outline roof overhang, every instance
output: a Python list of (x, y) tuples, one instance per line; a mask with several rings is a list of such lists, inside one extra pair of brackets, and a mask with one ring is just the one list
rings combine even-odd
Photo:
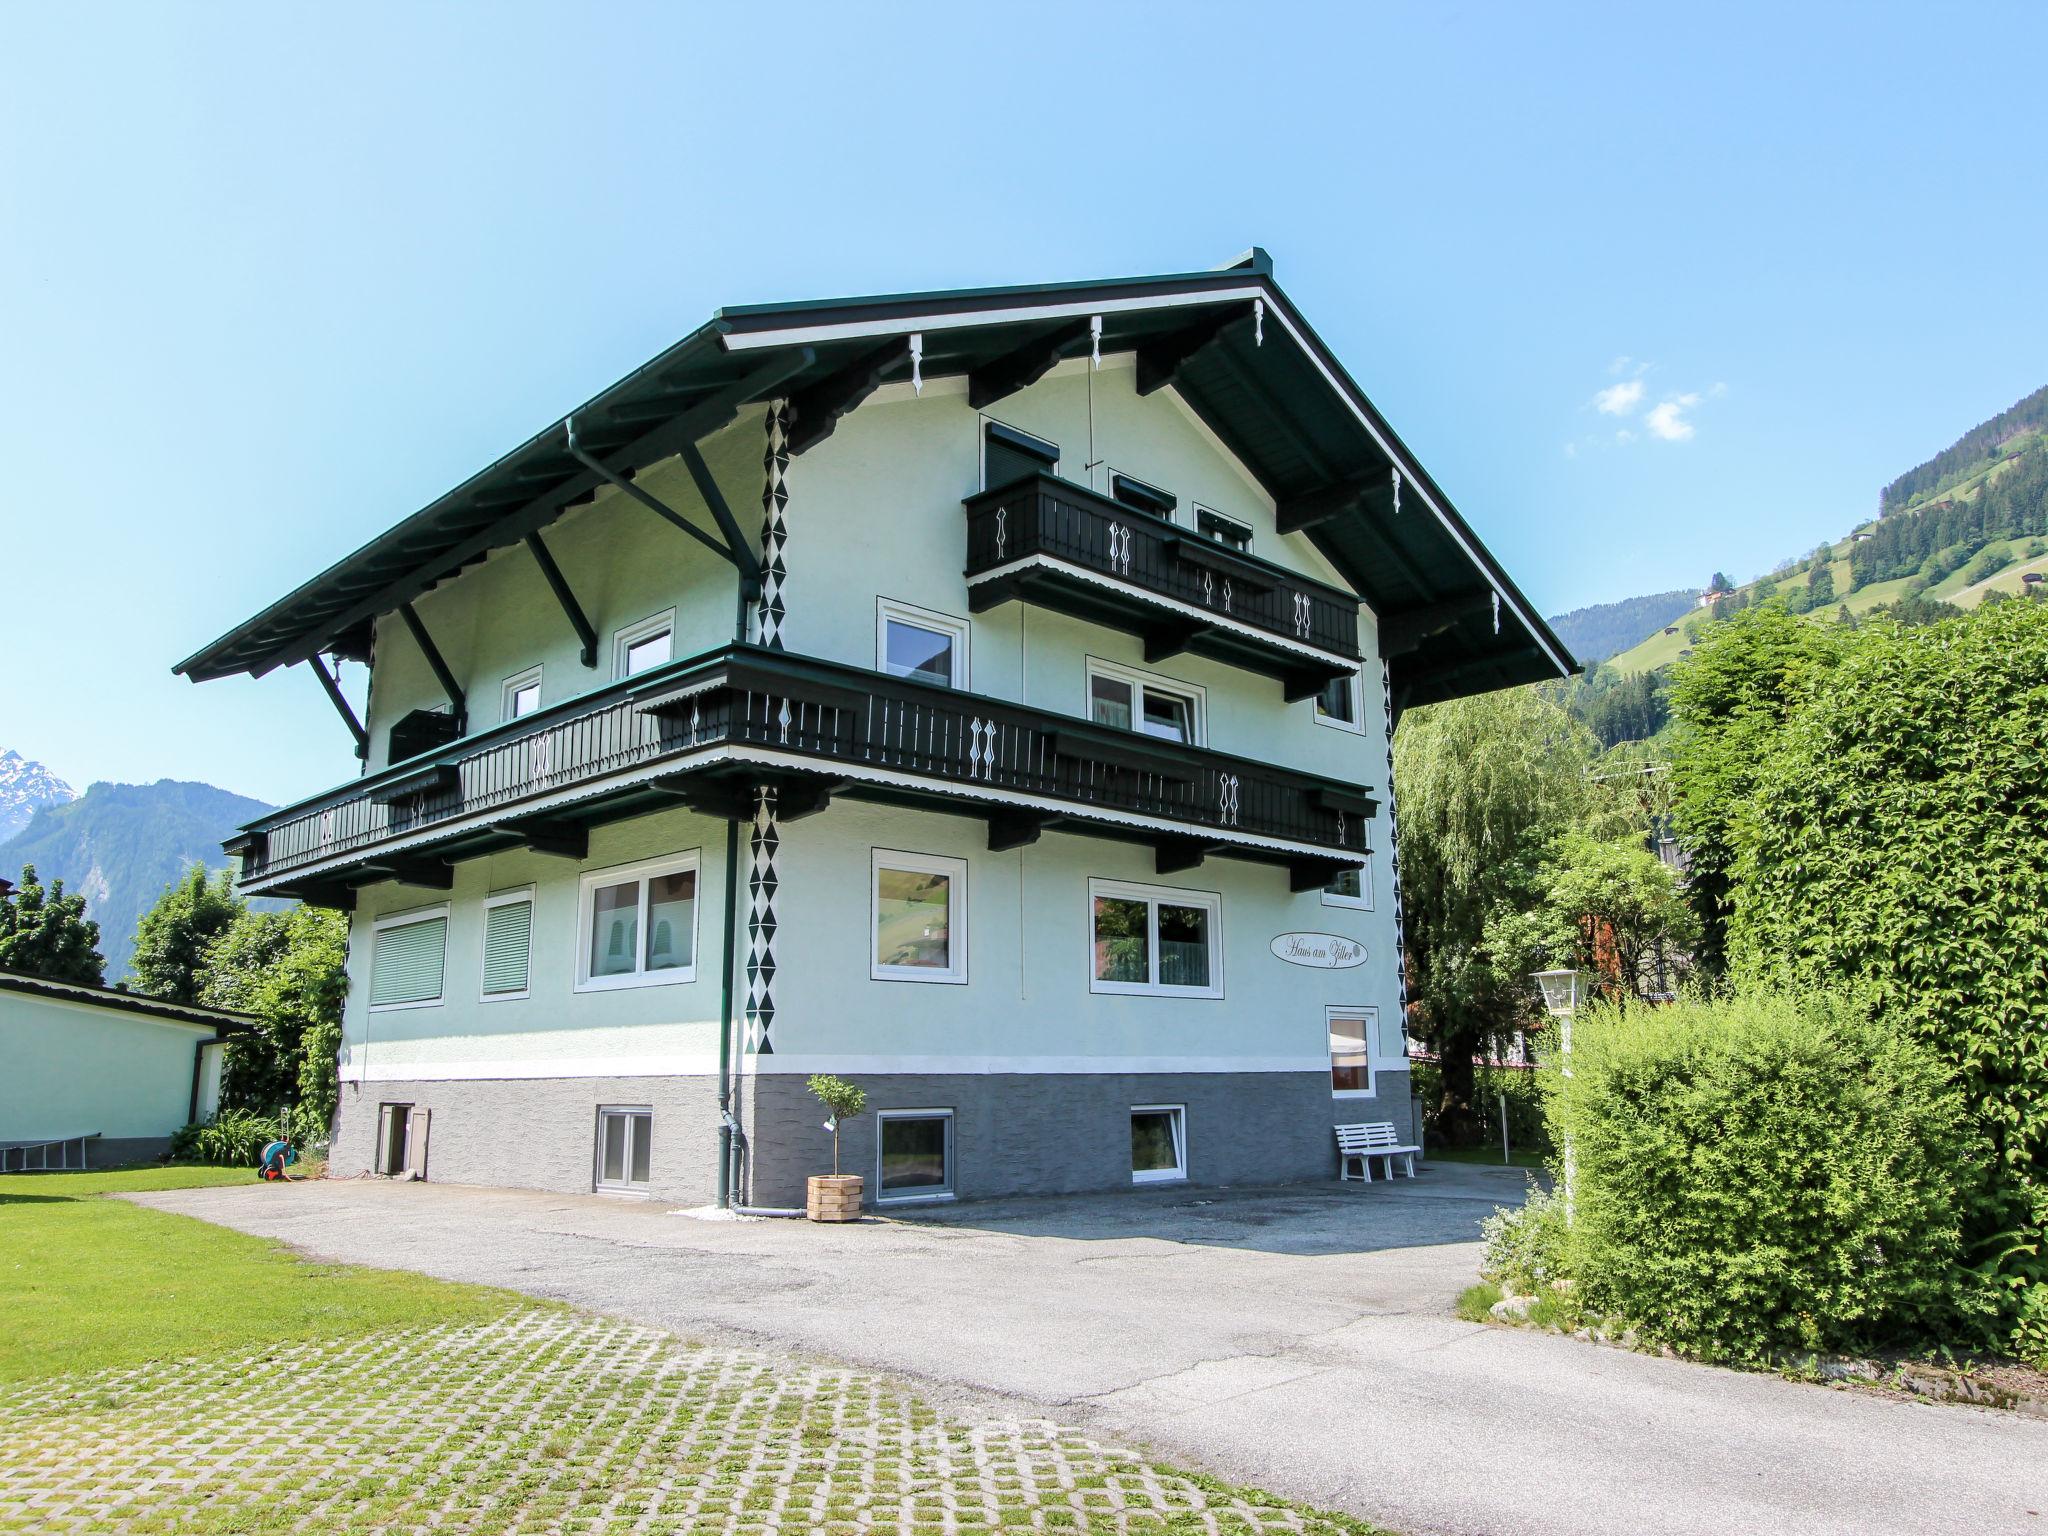
[(1116, 280), (963, 290), (732, 308), (447, 494), (176, 666), (194, 680), (273, 670), (323, 652), (365, 658), (369, 623), (591, 498), (605, 479), (566, 450), (571, 420), (583, 451), (627, 478), (731, 422), (740, 411), (773, 397), (789, 398), (811, 443), (880, 382), (911, 378), (913, 335), (923, 377), (964, 375), (986, 389), (1038, 376), (1051, 355), (1087, 349), (1098, 317), (1103, 352), (1135, 352), (1141, 391), (1171, 387), (1274, 497), (1283, 526), (1307, 537), (1377, 614), (1400, 708), (1570, 673), (1577, 665), (1424, 469), (1279, 288), (1262, 251), (1226, 269)]

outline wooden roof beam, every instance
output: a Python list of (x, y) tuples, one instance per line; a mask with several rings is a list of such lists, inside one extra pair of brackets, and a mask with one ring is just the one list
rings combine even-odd
[(1136, 393), (1141, 396), (1149, 395), (1172, 383), (1189, 362), (1235, 327), (1240, 327), (1250, 320), (1252, 311), (1248, 305), (1230, 305), (1221, 315), (1209, 317), (1137, 350)]
[(893, 339), (883, 345), (869, 350), (838, 370), (789, 397), (792, 423), (788, 444), (790, 455), (797, 456), (831, 436), (841, 418), (856, 408), (879, 386), (887, 370), (902, 363), (908, 354), (902, 339)]
[(1090, 337), (1090, 322), (1084, 318), (1037, 335), (1016, 348), (969, 374), (969, 405), (979, 411), (1038, 381), (1072, 350)]

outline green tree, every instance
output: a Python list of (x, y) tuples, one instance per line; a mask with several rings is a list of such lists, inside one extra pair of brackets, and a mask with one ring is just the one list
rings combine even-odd
[(231, 874), (224, 870), (211, 880), (204, 866), (194, 864), (178, 882), (166, 888), (139, 923), (129, 972), (135, 991), (182, 1005), (198, 1003), (208, 949), (242, 914), (245, 906), (233, 891)]
[(1473, 1056), (1526, 1021), (1532, 1006), (1523, 962), (1527, 929), (1515, 920), (1536, 905), (1542, 893), (1542, 860), (1550, 841), (1588, 811), (1593, 795), (1584, 772), (1595, 745), (1586, 729), (1539, 689), (1517, 689), (1446, 702), (1407, 714), (1396, 735), (1394, 783), (1398, 799), (1400, 869), (1406, 924), (1412, 1035), (1440, 1057), (1442, 1086), (1436, 1121), (1448, 1134), (1465, 1139), (1475, 1134)]
[(309, 1142), (327, 1134), (336, 1102), (341, 1010), (346, 993), (347, 925), (341, 914), (304, 906), (281, 912), (242, 912), (207, 950), (199, 1000), (205, 1004), (254, 1014), (258, 1029), (229, 1046), (223, 1080), (223, 1104), (261, 1112), (292, 1104), (294, 1136)]
[(1680, 890), (1674, 872), (1635, 837), (1601, 840), (1579, 830), (1564, 833), (1554, 850), (1540, 915), (1549, 962), (1592, 972), (1603, 991), (1637, 997), (1661, 996), (1676, 990), (1698, 935), (1698, 921)]
[(1979, 1259), (2001, 1267), (2019, 1345), (2032, 1356), (2048, 1359), (2048, 1052), (2041, 1048), (2048, 1011), (2048, 786), (2048, 608), (2007, 602), (1931, 627), (1869, 626), (1764, 753), (1734, 811), (1730, 952), (1742, 977), (1863, 988), (1886, 1019), (1901, 1023), (1954, 1066), (1969, 1106), (1995, 1149), (1994, 1175), (1982, 1185), (1969, 1222)]
[(1734, 585), (1728, 576), (1723, 572), (1717, 570), (1713, 575), (1709, 584), (1708, 590), (1714, 592), (1723, 592), (1732, 590)]
[(55, 980), (98, 986), (104, 983), (104, 959), (98, 949), (99, 931), (97, 923), (85, 917), (85, 903), (83, 895), (67, 895), (61, 879), (45, 890), (33, 866), (24, 866), (20, 885), (0, 900), (0, 969)]
[(1775, 603), (1750, 607), (1702, 635), (1691, 656), (1676, 665), (1668, 692), (1676, 727), (1671, 748), (1675, 826), (1691, 858), (1688, 891), (1701, 921), (1698, 960), (1710, 973), (1725, 969), (1727, 907), (1735, 852), (1734, 821), (1793, 710), (1839, 662), (1845, 650), (1863, 632), (1804, 622)]
[(1806, 609), (1811, 611), (1823, 608), (1837, 599), (1832, 567), (1827, 559), (1817, 559), (1810, 571), (1806, 587)]

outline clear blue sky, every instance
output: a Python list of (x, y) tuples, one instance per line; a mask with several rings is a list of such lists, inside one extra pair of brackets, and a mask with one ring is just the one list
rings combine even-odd
[(314, 792), (353, 771), (343, 732), (305, 670), (193, 687), (169, 666), (645, 359), (725, 303), (1196, 268), (1264, 244), (1286, 286), (1544, 612), (1759, 570), (1841, 532), (1873, 508), (1880, 484), (2048, 378), (2048, 206), (2039, 195), (2042, 7), (1072, 6), (766, 6), (22, 6), (11, 9), (0, 139), (0, 585), (10, 642), (0, 680), (0, 740), (75, 781), (193, 777), (275, 801)]

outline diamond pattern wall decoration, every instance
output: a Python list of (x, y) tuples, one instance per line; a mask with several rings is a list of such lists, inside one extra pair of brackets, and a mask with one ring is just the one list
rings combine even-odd
[(777, 790), (763, 785), (755, 790), (755, 813), (751, 837), (747, 938), (745, 1050), (760, 1055), (773, 1054), (772, 1031), (775, 1013), (773, 994), (776, 960), (779, 829), (777, 818)]
[(757, 640), (768, 648), (783, 649), (786, 615), (787, 475), (790, 459), (788, 446), (790, 415), (787, 399), (770, 401), (765, 420), (767, 439), (764, 455), (763, 521), (761, 539), (761, 591), (757, 612)]

